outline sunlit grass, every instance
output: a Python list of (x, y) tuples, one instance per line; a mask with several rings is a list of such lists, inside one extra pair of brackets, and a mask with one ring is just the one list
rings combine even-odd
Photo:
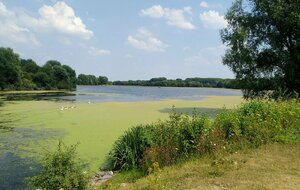
[[(234, 154), (224, 155), (219, 159), (226, 160), (218, 170), (219, 174), (215, 175), (216, 166), (211, 163), (213, 163), (213, 159), (209, 157), (193, 158), (189, 161), (182, 164), (179, 164), (164, 168), (160, 174), (158, 183), (165, 189), (193, 189), (197, 190), (226, 189), (240, 190), (257, 189), (299, 189), (300, 183), (300, 146), (296, 144), (284, 145), (275, 145), (265, 145), (259, 149), (253, 149), (242, 152), (238, 152)], [(112, 188), (108, 189), (149, 189), (149, 183), (148, 176), (133, 181), (132, 179), (127, 177), (128, 175), (119, 174), (108, 182)]]

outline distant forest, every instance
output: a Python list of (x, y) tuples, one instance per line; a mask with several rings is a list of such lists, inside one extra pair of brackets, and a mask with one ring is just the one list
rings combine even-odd
[(95, 77), (97, 76), (91, 75), (80, 74), (77, 78), (77, 84), (80, 85), (111, 85), (134, 86), (149, 86), (172, 87), (202, 87), (225, 88), (238, 88), (234, 79), (209, 78), (188, 78), (184, 80), (182, 79), (168, 79), (164, 77), (153, 78), (149, 80), (137, 80), (119, 81), (115, 81), (113, 82), (109, 81), (107, 77), (103, 76)]
[(181, 79), (168, 79), (164, 77), (161, 77), (157, 78), (153, 78), (149, 80), (139, 80), (119, 81), (115, 81), (111, 84), (116, 85), (137, 86), (152, 86), (171, 87), (203, 87), (224, 88), (238, 88), (234, 79), (230, 79), (210, 78), (186, 78), (185, 80)]
[(106, 76), (99, 76), (97, 77), (93, 75), (80, 74), (76, 78), (76, 71), (69, 66), (61, 64), (59, 61), (53, 60), (47, 61), (43, 66), (39, 66), (36, 62), (31, 59), (21, 59), (18, 54), (14, 53), (12, 49), (8, 48), (0, 48), (0, 90), (45, 90), (64, 89), (71, 90), (76, 89), (76, 85), (114, 85), (137, 86), (150, 86), (173, 87), (202, 87), (225, 88), (238, 88), (236, 81), (233, 79), (207, 78), (201, 78), (173, 79), (168, 79), (164, 77), (154, 78), (147, 80), (138, 80), (118, 81), (110, 82)]

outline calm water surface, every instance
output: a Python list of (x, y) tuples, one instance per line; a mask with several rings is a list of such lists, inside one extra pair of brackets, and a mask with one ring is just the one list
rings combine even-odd
[(77, 91), (75, 92), (76, 96), (66, 96), (62, 97), (63, 99), (79, 101), (80, 102), (88, 101), (97, 102), (123, 102), (146, 101), (165, 100), (170, 99), (193, 100), (200, 100), (208, 96), (241, 96), (242, 94), (240, 90), (225, 89), (205, 88), (195, 88), (163, 87), (149, 87), (127, 86), (77, 86)]

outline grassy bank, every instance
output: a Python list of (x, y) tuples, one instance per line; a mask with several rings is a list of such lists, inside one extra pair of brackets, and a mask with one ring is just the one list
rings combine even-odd
[[(287, 148), (292, 144), (297, 143), (293, 148), (299, 148), (300, 136), (300, 103), (294, 100), (279, 102), (255, 100), (242, 104), (239, 108), (232, 110), (222, 110), (213, 120), (209, 120), (207, 116), (199, 115), (194, 115), (191, 117), (175, 113), (171, 114), (169, 119), (146, 125), (140, 125), (129, 130), (116, 141), (107, 159), (107, 168), (113, 170), (118, 170), (122, 171), (117, 179), (128, 178), (132, 180), (142, 176), (148, 173), (147, 179), (148, 183), (144, 185), (143, 189), (161, 189), (166, 187), (170, 183), (176, 186), (169, 186), (170, 189), (177, 189), (177, 181), (173, 183), (167, 179), (163, 182), (161, 180), (161, 167), (185, 163), (186, 161), (200, 157), (202, 165), (211, 162), (209, 167), (203, 168), (204, 171), (213, 177), (220, 177), (228, 170), (235, 169), (247, 162), (244, 160), (237, 160), (229, 158), (239, 152), (243, 152), (266, 145), (277, 144), (287, 144)], [(102, 188), (119, 188), (119, 184), (116, 185), (108, 181)], [(299, 150), (294, 152), (294, 158), (299, 155)], [(266, 173), (272, 173), (270, 168), (266, 167)], [(299, 176), (298, 170), (292, 167), (296, 172), (295, 177)], [(277, 151), (274, 156), (275, 160)], [(278, 164), (282, 164), (280, 160)], [(185, 178), (189, 178), (188, 174)]]
[[(1, 112), (0, 119), (11, 120), (7, 125), (16, 128), (12, 133), (1, 134), (6, 136), (8, 141), (7, 144), (14, 145), (12, 148), (15, 152), (20, 154), (24, 157), (37, 157), (46, 150), (51, 149), (57, 145), (57, 140), (61, 139), (67, 144), (75, 144), (79, 141), (78, 152), (80, 157), (90, 165), (91, 170), (97, 170), (112, 146), (113, 142), (129, 128), (138, 124), (155, 122), (158, 119), (164, 119), (168, 117), (168, 113), (163, 110), (171, 108), (173, 105), (177, 108), (186, 108), (193, 109), (194, 107), (201, 108), (214, 108), (219, 109), (224, 106), (229, 107), (233, 107), (242, 101), (242, 97), (211, 97), (200, 101), (189, 101), (173, 100), (150, 102), (133, 102), (123, 103), (119, 102), (95, 103), (90, 104), (84, 103), (61, 102), (43, 101), (26, 101), (6, 102), (5, 106), (1, 108)], [(61, 106), (69, 108), (61, 111)]]
[[(183, 189), (206, 190), (221, 190), (225, 189), (238, 190), (274, 189), (279, 190), (298, 190), (300, 185), (300, 148), (299, 144), (293, 144), (287, 145), (277, 144), (275, 145), (265, 145), (258, 149), (253, 149), (245, 151), (239, 151), (233, 154), (224, 155), (220, 158), (212, 159), (211, 157), (193, 158), (185, 163), (172, 166), (165, 168), (155, 175), (151, 175), (138, 179), (139, 174), (131, 172), (118, 175), (113, 178), (104, 186), (99, 189), (122, 189), (126, 190), (137, 189), (149, 189), (155, 185), (163, 189)], [(217, 159), (224, 161), (218, 167), (214, 164)], [(155, 184), (152, 183), (154, 178), (158, 178)], [(218, 175), (215, 174), (217, 170)]]

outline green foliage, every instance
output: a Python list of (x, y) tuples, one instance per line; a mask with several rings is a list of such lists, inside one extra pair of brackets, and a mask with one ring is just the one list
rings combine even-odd
[(207, 116), (203, 115), (193, 115), (192, 117), (176, 113), (170, 114), (169, 120), (159, 121), (153, 124), (134, 127), (125, 133), (115, 144), (107, 159), (107, 163), (111, 163), (108, 168), (115, 170), (127, 170), (132, 168), (146, 170), (151, 167), (153, 163), (158, 162), (162, 167), (173, 164), (180, 160), (196, 154), (203, 155), (217, 154), (224, 151), (231, 152), (250, 147), (258, 147), (267, 143), (281, 143), (294, 142), (300, 140), (300, 105), (297, 100), (281, 101), (280, 102), (260, 100), (254, 100), (245, 103), (235, 110), (228, 110), (224, 108), (216, 117), (214, 120), (209, 120)]
[(220, 134), (219, 138), (223, 139), (227, 141), (237, 140), (240, 137), (241, 133), (240, 127), (239, 124), (239, 118), (235, 112), (233, 111), (228, 110), (224, 109), (221, 113), (219, 113), (215, 119), (214, 124), (214, 130), (218, 131), (219, 130), (221, 131)]
[(142, 160), (145, 149), (151, 145), (151, 141), (149, 133), (150, 133), (151, 127), (149, 127), (137, 126), (125, 132), (125, 134), (118, 139), (115, 143), (112, 150), (109, 155), (107, 161), (103, 167), (106, 168), (114, 170), (127, 170), (137, 168), (140, 166), (141, 160)]
[(225, 88), (238, 88), (238, 87), (233, 79), (229, 79), (211, 78), (186, 78), (185, 80), (179, 79), (171, 80), (173, 79), (168, 79), (164, 77), (160, 77), (158, 78), (153, 78), (149, 80), (139, 80), (135, 81), (131, 80), (127, 81), (114, 81), (113, 84), (114, 85), (137, 86), (159, 86), (180, 87), (206, 87)]
[(13, 52), (13, 50), (9, 48), (0, 48), (0, 90), (7, 89), (12, 89), (19, 88), (21, 84), (21, 75), (20, 60), (19, 55)]
[(175, 113), (170, 115), (170, 120), (162, 121), (148, 125), (133, 127), (122, 136), (115, 144), (107, 159), (106, 167), (113, 170), (125, 170), (144, 167), (145, 170), (155, 162), (159, 162), (163, 166), (172, 164), (177, 160), (178, 156), (187, 156), (196, 151), (199, 138), (198, 138), (208, 123), (208, 118), (205, 116), (194, 116), (191, 120), (190, 117)]
[(300, 94), (300, 68), (299, 64), (300, 60), (299, 52), (300, 48), (300, 5), (298, 0), (285, 1), (281, 0), (272, 1), (268, 0), (236, 0), (226, 14), (226, 19), (228, 22), (228, 27), (221, 32), (223, 43), (229, 47), (223, 60), (224, 65), (229, 66), (236, 76), (237, 81), (243, 89), (244, 95), (247, 98), (268, 96), (273, 97), (282, 96), (283, 91), (285, 95), (296, 94)]
[(105, 85), (109, 83), (108, 78), (104, 76), (99, 76), (97, 79), (97, 77), (93, 75), (89, 75), (81, 74), (79, 76), (78, 74), (77, 83), (79, 85)]
[(99, 76), (98, 79), (98, 84), (100, 85), (104, 85), (109, 83), (107, 82), (109, 82), (107, 77), (103, 76)]
[(61, 63), (57, 61), (53, 60), (49, 60), (51, 61), (47, 61), (47, 63), (41, 69), (44, 74), (40, 74), (36, 76), (36, 80), (40, 79), (42, 81), (39, 83), (46, 83), (47, 86), (51, 88), (58, 89), (72, 89), (76, 88), (76, 74), (74, 70), (70, 67), (65, 65), (61, 65)]
[(57, 190), (61, 188), (64, 189), (78, 189), (83, 190), (87, 188), (88, 179), (86, 175), (83, 171), (82, 166), (77, 159), (76, 150), (77, 145), (68, 147), (61, 142), (59, 142), (56, 152), (46, 154), (42, 163), (43, 167), (43, 171), (39, 175), (35, 176), (30, 179), (29, 183), (33, 186), (40, 189), (53, 190)]
[(76, 74), (74, 70), (70, 67), (65, 65), (61, 65), (61, 63), (57, 61), (53, 60), (48, 61), (45, 65), (41, 67), (34, 62), (33, 60), (29, 59), (28, 60), (20, 59), (18, 55), (14, 53), (12, 49), (8, 48), (0, 48), (0, 90), (20, 90), (24, 89), (28, 90), (41, 89), (67, 89), (71, 90), (76, 88)]
[(163, 189), (163, 187), (160, 183), (160, 177), (161, 169), (158, 162), (154, 162), (151, 166), (151, 167), (148, 168), (148, 174), (147, 178), (148, 182), (148, 189), (151, 190), (156, 190)]

